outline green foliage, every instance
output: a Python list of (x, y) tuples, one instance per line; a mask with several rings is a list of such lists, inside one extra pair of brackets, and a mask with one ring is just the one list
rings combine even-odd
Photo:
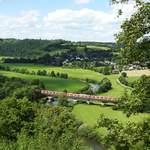
[[(13, 94), (14, 97), (18, 99), (23, 99), (21, 98), (27, 97), (29, 101), (37, 101), (44, 96), (40, 93), (41, 92), (32, 88), (26, 87), (22, 87), (24, 88), (20, 88), (16, 89), (14, 93)], [(45, 88), (40, 88), (43, 89)], [(40, 86), (42, 86), (41, 84)]]
[(121, 27), (122, 31), (117, 35), (117, 42), (119, 46), (120, 47), (121, 47), (120, 51), (121, 57), (120, 61), (124, 64), (138, 63), (140, 65), (147, 65), (149, 68), (150, 53), (150, 39), (149, 35), (150, 29), (150, 3), (148, 2), (142, 2), (138, 0), (137, 3), (137, 11), (128, 19), (123, 23)]
[[(103, 61), (104, 60), (111, 60), (113, 55), (112, 50), (114, 44), (112, 43), (91, 43), (89, 44), (93, 46), (91, 49), (91, 47), (87, 48), (85, 45), (90, 43), (82, 43), (80, 44), (77, 42), (73, 42), (62, 40), (41, 40), (27, 39), (23, 40), (11, 39), (1, 39), (0, 44), (0, 55), (4, 57), (3, 58), (2, 61), (6, 63), (25, 63), (44, 64), (57, 66), (61, 66), (64, 64), (69, 65), (67, 64), (71, 64), (67, 62), (73, 62), (78, 60), (79, 63), (75, 63), (78, 67), (82, 66), (87, 67), (86, 63), (87, 59), (93, 66), (92, 62), (94, 58), (95, 61), (99, 60)], [(82, 64), (82, 60), (85, 61), (83, 66)], [(99, 48), (100, 46), (100, 50), (97, 50), (97, 46)], [(107, 48), (110, 50), (105, 50)], [(70, 63), (73, 65), (75, 64)]]
[(148, 76), (142, 76), (140, 79), (135, 82), (133, 91), (132, 91), (130, 95), (126, 93), (119, 99), (118, 104), (119, 108), (123, 109), (127, 114), (127, 115), (131, 115), (132, 113), (134, 114), (139, 112), (150, 111), (150, 89), (149, 91), (150, 87), (150, 77)]
[(102, 73), (105, 75), (110, 75), (112, 72), (112, 67), (110, 66), (106, 66), (102, 69)]
[(78, 130), (78, 134), (82, 137), (87, 139), (88, 140), (96, 142), (100, 144), (101, 140), (101, 139), (97, 131), (93, 128), (85, 124), (83, 124), (83, 126), (82, 124)]
[(38, 75), (46, 76), (47, 75), (47, 71), (45, 70), (38, 70), (37, 72), (37, 76)]
[(35, 90), (37, 88), (42, 88), (43, 90), (44, 86), (42, 82), (37, 82), (35, 86), (35, 83), (33, 88), (31, 85), (33, 84), (27, 83), (29, 82), (23, 80), (19, 78), (8, 78), (4, 76), (0, 76), (0, 99), (3, 99), (9, 96), (15, 96), (17, 98), (21, 98), (21, 99), (25, 97), (26, 97), (31, 101), (37, 100), (42, 97), (41, 93)]
[(0, 138), (4, 138), (13, 141), (11, 140), (16, 140), (18, 132), (19, 133), (23, 129), (27, 131), (29, 135), (33, 133), (29, 130), (31, 130), (33, 125), (31, 124), (33, 121), (35, 114), (35, 113), (31, 107), (31, 103), (28, 102), (27, 99), (18, 99), (18, 100), (14, 98), (7, 98), (7, 99), (0, 102)]
[(112, 87), (112, 85), (109, 79), (107, 78), (105, 78), (101, 80), (99, 84), (100, 86), (99, 91), (100, 93), (109, 91)]
[[(75, 119), (67, 109), (58, 107), (54, 108), (50, 107), (46, 108), (47, 107), (41, 109), (44, 109), (39, 111), (38, 110), (38, 115), (35, 120), (35, 123), (37, 136), (39, 135), (43, 135), (41, 138), (42, 141), (40, 142), (44, 141), (42, 139), (45, 134), (45, 136), (44, 140), (48, 143), (50, 144), (52, 150), (53, 149), (64, 150), (69, 149), (73, 150), (76, 149), (78, 150), (81, 145), (80, 144), (80, 138), (78, 138), (78, 136), (76, 132), (80, 124), (77, 123)], [(39, 145), (43, 143), (38, 144), (39, 148), (39, 150), (41, 146)]]
[(56, 77), (54, 70), (53, 72), (52, 70), (51, 75), (52, 77)]
[(103, 116), (100, 116), (97, 123), (98, 127), (104, 127), (108, 130), (108, 134), (104, 139), (106, 147), (111, 148), (109, 147), (113, 147), (117, 150), (136, 150), (140, 148), (141, 148), (144, 150), (146, 150), (150, 148), (150, 138), (149, 140), (150, 128), (149, 119), (146, 120), (141, 123), (139, 123), (137, 124), (128, 122), (125, 126), (116, 120), (114, 120), (107, 118)]
[(128, 83), (127, 78), (122, 75), (120, 76), (119, 76), (118, 80), (123, 84), (127, 86), (128, 86)]
[(59, 106), (63, 106), (68, 107), (69, 106), (69, 102), (67, 98), (68, 97), (62, 96), (64, 97), (59, 97), (58, 100), (58, 104)]
[(27, 82), (18, 78), (12, 78), (10, 79), (4, 76), (0, 76), (0, 99), (2, 99), (10, 95), (14, 92), (15, 89), (20, 88), (23, 86), (21, 85), (27, 86)]
[(126, 72), (122, 72), (121, 75), (122, 76), (125, 78), (127, 77), (127, 73)]
[(10, 150), (14, 149), (15, 150), (25, 149), (38, 150), (47, 150), (51, 149), (64, 150), (68, 149), (73, 150), (82, 150), (82, 144), (81, 140), (76, 131), (77, 131), (80, 125), (68, 110), (68, 109), (57, 107), (47, 106), (43, 104), (29, 102), (26, 98), (21, 99), (17, 99), (13, 97), (12, 98), (8, 98), (0, 102), (0, 148)]

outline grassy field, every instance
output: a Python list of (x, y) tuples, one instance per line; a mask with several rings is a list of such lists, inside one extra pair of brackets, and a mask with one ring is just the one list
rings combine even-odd
[[(91, 71), (92, 70), (78, 69), (71, 69), (59, 67), (53, 67), (41, 65), (24, 64), (9, 64), (9, 67), (13, 68), (17, 68), (22, 69), (24, 68), (30, 71), (35, 71), (35, 72), (39, 70), (47, 70), (47, 72), (56, 71), (54, 72), (66, 73), (68, 74), (70, 78), (83, 79), (91, 79), (95, 80), (99, 82), (101, 80), (106, 77), (110, 80), (112, 84), (112, 88), (109, 92), (101, 94), (101, 95), (108, 96), (118, 96), (116, 97), (121, 96), (124, 91), (124, 87), (120, 86), (116, 81), (118, 77), (118, 75), (104, 75), (97, 72)], [(2, 64), (0, 65), (5, 65), (5, 66), (8, 64)]]
[(107, 117), (110, 118), (114, 119), (118, 119), (121, 122), (125, 124), (126, 123), (129, 121), (132, 122), (139, 122), (149, 117), (149, 114), (142, 114), (134, 115), (128, 118), (122, 111), (118, 111), (114, 110), (110, 107), (105, 107), (97, 105), (90, 105), (82, 104), (78, 104), (74, 106), (73, 113), (78, 119), (91, 126), (95, 125), (97, 120), (100, 115), (101, 114), (102, 114)]
[(106, 50), (110, 50), (110, 48), (105, 46), (98, 46), (88, 45), (87, 48), (93, 49), (99, 51), (104, 50), (108, 51)]
[(57, 49), (59, 50), (54, 50), (49, 52), (50, 55), (52, 56), (56, 55), (60, 55), (68, 52), (68, 50), (66, 49), (60, 49), (62, 50)]
[(78, 80), (72, 79), (68, 79), (54, 78), (45, 76), (31, 75), (22, 74), (13, 72), (4, 71), (0, 71), (0, 74), (3, 75), (10, 77), (18, 77), (23, 79), (28, 80), (30, 81), (35, 79), (39, 79), (44, 82), (45, 85), (47, 89), (51, 90), (62, 91), (65, 89), (68, 91), (72, 92), (76, 92), (81, 89), (85, 87), (86, 85), (87, 84)]
[(128, 77), (127, 80), (129, 82), (133, 82), (139, 79), (139, 77), (135, 77), (131, 76), (133, 77)]

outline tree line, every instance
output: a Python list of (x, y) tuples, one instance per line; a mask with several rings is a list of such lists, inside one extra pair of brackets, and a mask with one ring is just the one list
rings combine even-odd
[(30, 70), (26, 69), (12, 68), (12, 69), (8, 66), (0, 66), (0, 70), (10, 71), (24, 74), (36, 75), (45, 76), (54, 77), (59, 78), (68, 79), (68, 74), (66, 73), (55, 72), (55, 71), (48, 72), (45, 70), (37, 70), (37, 72), (33, 71), (28, 71)]

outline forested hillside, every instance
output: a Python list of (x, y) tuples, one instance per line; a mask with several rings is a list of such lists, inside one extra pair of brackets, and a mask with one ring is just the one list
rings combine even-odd
[[(63, 62), (69, 61), (88, 61), (99, 60), (97, 61), (111, 60), (113, 55), (113, 51), (114, 45), (113, 43), (108, 43), (88, 42), (73, 42), (62, 40), (42, 40), (26, 39), (22, 40), (12, 39), (1, 39), (0, 42), (0, 56), (5, 57), (12, 57), (10, 58), (5, 58), (5, 59), (7, 63), (12, 62), (17, 63), (15, 62), (24, 63), (43, 63), (61, 66)], [(13, 56), (13, 61), (12, 59)]]

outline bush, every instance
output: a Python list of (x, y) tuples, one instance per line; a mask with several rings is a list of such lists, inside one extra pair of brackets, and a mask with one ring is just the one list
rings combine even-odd
[(112, 87), (112, 85), (109, 79), (107, 78), (103, 78), (105, 79), (102, 79), (100, 83), (99, 82), (100, 86), (99, 91), (100, 93), (109, 91)]
[(80, 136), (89, 140), (91, 140), (99, 143), (100, 141), (100, 136), (99, 135), (94, 128), (92, 128), (84, 124), (83, 125), (82, 124), (78, 130), (78, 132), (79, 136)]
[(58, 71), (56, 75), (58, 77), (60, 77), (60, 73)]
[(128, 86), (128, 83), (125, 77), (121, 75), (118, 79), (121, 83), (127, 86)]
[(67, 98), (68, 97), (62, 97), (62, 96), (58, 98), (58, 104), (59, 106), (63, 106), (68, 107), (69, 106), (69, 102)]
[(37, 72), (37, 76), (38, 75), (46, 76), (47, 75), (47, 71), (45, 70), (38, 70)]
[(105, 68), (104, 66), (102, 73), (105, 75), (110, 75), (112, 72), (112, 67), (106, 66)]
[(60, 78), (68, 79), (68, 74), (62, 73), (60, 74)]
[(53, 70), (51, 73), (51, 77), (56, 77), (55, 72)]
[(127, 73), (126, 72), (122, 72), (121, 75), (122, 76), (125, 78), (127, 77)]

